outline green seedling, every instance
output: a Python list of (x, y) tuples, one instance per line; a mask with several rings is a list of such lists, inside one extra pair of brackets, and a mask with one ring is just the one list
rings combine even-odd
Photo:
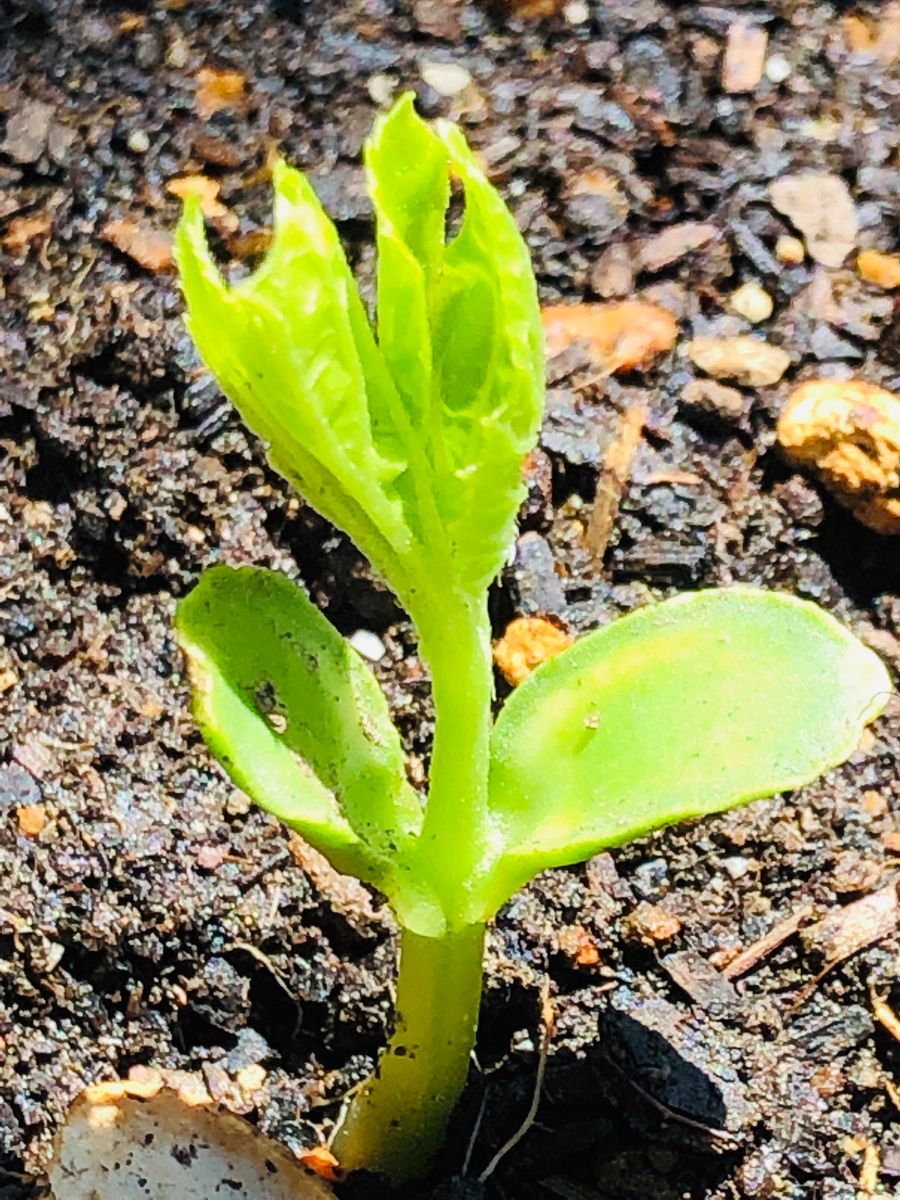
[[(230, 287), (210, 256), (198, 204), (189, 200), (176, 239), (191, 334), (224, 392), (267, 447), (270, 462), (313, 506), (353, 539), (396, 593), (415, 624), (431, 677), (436, 721), (427, 797), (408, 783), (400, 740), (375, 677), (299, 586), (272, 571), (216, 567), (178, 607), (177, 631), (189, 664), (197, 721), (214, 755), (244, 791), (324, 853), (338, 870), (367, 881), (387, 897), (401, 928), (395, 1027), (375, 1074), (358, 1092), (333, 1141), (342, 1166), (383, 1171), (396, 1180), (422, 1173), (439, 1145), (467, 1074), (480, 1000), (485, 926), (514, 892), (545, 868), (569, 864), (665, 825), (800, 786), (850, 756), (865, 724), (881, 711), (891, 686), (883, 664), (823, 610), (789, 596), (738, 588), (694, 593), (637, 612), (583, 637), (521, 685), (495, 719), (487, 591), (508, 553), (523, 492), (520, 464), (536, 440), (543, 404), (542, 330), (530, 258), (516, 225), (455, 126), (420, 120), (408, 95), (377, 123), (364, 155), (377, 232), (377, 328), (371, 327), (335, 230), (303, 175), (283, 164), (276, 167), (274, 239), (258, 271)], [(448, 207), (454, 180), (465, 206), (458, 232), (447, 235)]]

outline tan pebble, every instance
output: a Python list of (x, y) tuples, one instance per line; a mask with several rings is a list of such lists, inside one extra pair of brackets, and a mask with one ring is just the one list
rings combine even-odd
[(699, 337), (688, 343), (687, 352), (696, 366), (716, 378), (730, 379), (749, 387), (766, 387), (779, 382), (790, 364), (790, 355), (783, 349), (751, 336), (739, 336), (728, 338)]
[(885, 849), (892, 854), (900, 854), (900, 831), (887, 831), (881, 835), (881, 841)]
[(729, 26), (722, 68), (722, 88), (729, 93), (741, 93), (753, 91), (762, 79), (768, 45), (768, 34), (764, 28), (738, 21)]
[(649, 944), (667, 941), (678, 935), (682, 927), (680, 919), (659, 906), (644, 901), (640, 903), (625, 921), (625, 932)]
[(515, 686), (519, 685), (542, 663), (553, 657), (572, 644), (573, 636), (548, 619), (541, 617), (521, 617), (513, 620), (507, 627), (502, 638), (494, 644), (494, 660), (507, 682)]
[(625, 301), (620, 303), (546, 306), (542, 311), (548, 356), (552, 357), (577, 342), (585, 342), (591, 349), (593, 358), (598, 366), (614, 374), (648, 365), (655, 358), (671, 349), (677, 335), (677, 322), (671, 313), (656, 305), (641, 301)]
[(735, 290), (730, 297), (730, 305), (733, 310), (750, 322), (754, 324), (768, 320), (772, 315), (774, 307), (772, 297), (757, 281), (748, 281)]
[(790, 220), (804, 236), (810, 255), (823, 266), (840, 267), (854, 248), (858, 231), (858, 219), (856, 209), (846, 182), (839, 176), (816, 171), (806, 171), (780, 177), (770, 184), (769, 193), (773, 206)]
[(812, 470), (840, 503), (852, 511), (861, 523), (881, 534), (900, 534), (900, 398), (875, 385), (859, 380), (814, 380), (800, 385), (793, 391), (778, 422), (777, 437), (783, 452), (790, 462)]
[(782, 262), (788, 265), (801, 265), (805, 258), (805, 250), (802, 240), (790, 235), (783, 235), (778, 237), (775, 248), (776, 257)]
[(700, 415), (711, 417), (719, 417), (728, 422), (740, 421), (749, 409), (749, 398), (739, 390), (708, 379), (697, 379), (689, 382), (683, 389), (681, 395), (682, 406)]
[(867, 249), (860, 252), (857, 261), (857, 266), (860, 276), (867, 282), (886, 290), (890, 290), (900, 288), (900, 254), (883, 253), (873, 249)]
[(236, 1075), (236, 1082), (241, 1090), (248, 1093), (257, 1092), (263, 1085), (267, 1076), (267, 1070), (259, 1064), (252, 1064), (240, 1069)]
[(7, 692), (15, 686), (18, 681), (18, 677), (15, 671), (10, 667), (2, 667), (0, 670), (0, 694)]
[(889, 803), (886, 797), (879, 791), (873, 789), (869, 789), (864, 792), (860, 803), (860, 807), (867, 815), (875, 817), (883, 816), (889, 809)]

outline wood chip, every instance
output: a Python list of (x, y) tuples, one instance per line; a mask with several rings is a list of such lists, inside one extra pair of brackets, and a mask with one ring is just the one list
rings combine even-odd
[(707, 222), (687, 221), (670, 227), (638, 243), (637, 256), (640, 268), (645, 271), (652, 273), (662, 270), (692, 252), (703, 247), (713, 240), (718, 234), (718, 226)]
[(597, 482), (595, 496), (586, 528), (585, 541), (596, 569), (601, 569), (622, 499), (628, 487), (633, 459), (640, 444), (644, 425), (648, 414), (648, 406), (642, 402), (630, 406), (623, 415), (616, 436), (606, 449)]
[(870, 996), (874, 1015), (881, 1025), (900, 1043), (900, 1018), (887, 1003), (875, 990), (874, 986), (870, 986)]
[(896, 883), (892, 882), (870, 895), (844, 906), (832, 909), (824, 919), (808, 927), (801, 935), (805, 945), (823, 956), (826, 971), (862, 950), (890, 935), (896, 928), (900, 910)]
[(237, 215), (230, 211), (219, 199), (219, 193), (221, 189), (221, 182), (201, 174), (192, 174), (173, 178), (167, 181), (166, 189), (169, 193), (183, 200), (190, 196), (194, 196), (199, 200), (201, 211), (206, 218), (214, 222), (222, 233), (232, 233), (238, 228), (239, 222)]
[(542, 663), (553, 657), (572, 644), (573, 638), (568, 632), (547, 618), (539, 616), (517, 617), (508, 625), (503, 635), (494, 645), (494, 660), (506, 680), (514, 686), (519, 686)]
[(542, 311), (548, 356), (552, 357), (578, 342), (583, 342), (589, 347), (594, 363), (605, 373), (618, 373), (644, 367), (673, 347), (677, 334), (677, 322), (669, 311), (651, 303), (642, 301), (627, 301), (620, 303), (546, 306)]
[(173, 264), (172, 244), (170, 236), (166, 233), (132, 219), (115, 219), (106, 223), (100, 232), (101, 238), (132, 259), (145, 269), (153, 273), (158, 273), (170, 269)]
[(28, 250), (32, 243), (49, 235), (53, 223), (48, 213), (16, 216), (10, 223), (7, 230), (0, 241), (6, 250), (17, 256)]
[(722, 87), (728, 94), (752, 92), (761, 81), (765, 65), (768, 43), (768, 33), (760, 26), (739, 21), (731, 24), (728, 30), (722, 68)]

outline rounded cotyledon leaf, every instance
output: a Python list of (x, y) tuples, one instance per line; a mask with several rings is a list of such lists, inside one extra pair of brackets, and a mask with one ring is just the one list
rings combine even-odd
[(297, 585), (276, 572), (248, 567), (237, 569), (220, 566), (206, 572), (194, 590), (178, 604), (176, 632), (189, 666), (195, 716), (208, 745), (233, 779), (254, 801), (297, 830), (328, 857), (338, 869), (355, 874), (390, 892), (394, 859), (405, 842), (417, 833), (422, 809), (406, 779), (402, 747), (380, 687), (361, 657), (340, 635)]
[(493, 735), (490, 801), (498, 847), (494, 900), (498, 905), (541, 868), (573, 862), (672, 822), (707, 814), (802, 785), (845, 760), (858, 744), (863, 727), (885, 707), (893, 685), (882, 661), (818, 606), (786, 595), (737, 588), (691, 593), (638, 611), (586, 636), (535, 672), (511, 697), (498, 719)]

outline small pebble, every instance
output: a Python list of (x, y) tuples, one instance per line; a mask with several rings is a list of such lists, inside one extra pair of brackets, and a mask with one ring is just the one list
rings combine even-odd
[(792, 74), (792, 68), (790, 62), (784, 55), (777, 53), (772, 55), (766, 60), (765, 69), (765, 74), (768, 80), (776, 85), (785, 81)]
[(590, 12), (589, 5), (583, 0), (570, 0), (572, 1), (564, 6), (563, 13), (564, 17), (567, 23), (574, 26), (586, 23), (590, 18)]
[(757, 281), (748, 281), (733, 292), (730, 298), (730, 305), (732, 309), (751, 323), (755, 324), (768, 320), (772, 315), (774, 307), (772, 297)]
[(373, 102), (381, 106), (388, 105), (392, 99), (398, 82), (395, 76), (379, 72), (370, 76), (367, 82), (367, 88), (369, 95)]
[(441, 96), (447, 98), (453, 97), (464, 91), (472, 82), (471, 74), (463, 67), (455, 63), (435, 62), (424, 62), (421, 68), (421, 76), (425, 83)]
[(147, 152), (150, 146), (150, 139), (145, 131), (140, 129), (129, 132), (127, 139), (127, 145), (129, 150), (136, 154), (143, 154)]
[(374, 633), (368, 630), (362, 629), (353, 633), (348, 639), (351, 646), (363, 657), (372, 662), (379, 662), (386, 656), (386, 648), (382, 640)]
[(721, 865), (731, 879), (738, 880), (747, 875), (750, 869), (750, 860), (742, 856), (732, 856), (721, 860)]
[(776, 257), (782, 262), (788, 265), (799, 265), (803, 263), (805, 256), (805, 248), (802, 241), (794, 236), (783, 235), (778, 237), (775, 248)]

